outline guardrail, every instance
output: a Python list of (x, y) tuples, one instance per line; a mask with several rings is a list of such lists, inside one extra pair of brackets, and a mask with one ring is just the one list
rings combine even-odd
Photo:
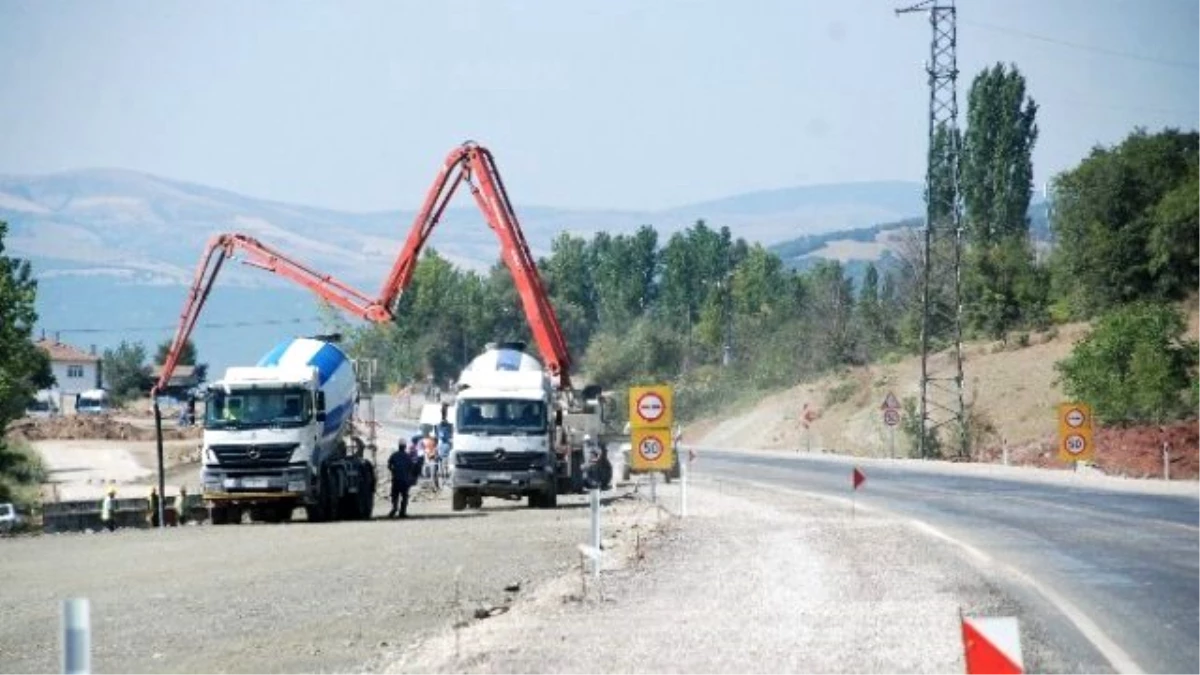
[[(100, 518), (100, 499), (51, 502), (43, 504), (42, 528), (45, 533), (74, 532), (103, 529), (105, 525)], [(115, 500), (113, 515), (118, 528), (151, 528), (150, 513), (150, 499), (143, 498), (123, 498)], [(188, 520), (199, 522), (208, 519), (208, 510), (201, 495), (188, 495), (185, 502)], [(174, 498), (169, 496), (165, 506), (165, 521), (168, 526), (177, 524), (178, 516), (174, 504)]]

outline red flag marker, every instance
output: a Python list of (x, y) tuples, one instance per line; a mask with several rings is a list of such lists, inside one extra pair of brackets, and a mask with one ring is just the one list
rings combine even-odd
[(1017, 620), (1013, 617), (982, 618), (978, 617), (961, 617), (967, 675), (979, 674), (1018, 675), (1024, 672)]
[(865, 474), (860, 471), (856, 466), (852, 473), (852, 477), (853, 489), (856, 490), (865, 482), (866, 478)]

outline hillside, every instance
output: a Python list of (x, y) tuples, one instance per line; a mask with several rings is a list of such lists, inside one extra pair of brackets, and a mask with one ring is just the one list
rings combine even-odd
[[(913, 356), (892, 364), (878, 364), (846, 370), (775, 394), (723, 418), (696, 422), (687, 429), (687, 437), (700, 448), (744, 447), (802, 452), (807, 448), (853, 455), (888, 457), (888, 430), (878, 411), (889, 390), (901, 399), (918, 397), (920, 358)], [(992, 342), (973, 342), (964, 347), (965, 394), (995, 431), (984, 442), (981, 459), (998, 462), (1002, 440), (1007, 442), (1012, 463), (1062, 468), (1053, 458), (1057, 435), (1056, 405), (1065, 399), (1052, 365), (1069, 354), (1074, 343), (1088, 332), (1088, 324), (1069, 324), (1046, 333), (1031, 335), (1028, 347)], [(1102, 471), (1135, 476), (1161, 476), (1160, 438), (1157, 429), (1126, 432), (1104, 431), (1097, 441), (1110, 455), (1097, 462)], [(1173, 477), (1196, 477), (1200, 467), (1197, 462), (1196, 422), (1191, 422), (1168, 429), (1174, 447), (1183, 449), (1173, 463)], [(807, 433), (801, 425), (800, 418), (805, 405), (819, 413)], [(912, 451), (902, 433), (896, 430), (896, 456), (905, 457)], [(1189, 304), (1189, 330), (1193, 337), (1200, 332), (1195, 302)], [(939, 367), (945, 367), (948, 354), (940, 354)]]
[[(11, 225), (4, 244), (9, 254), (31, 260), (40, 285), (37, 328), (79, 346), (115, 347), (121, 340), (164, 341), (171, 336), (201, 252), (214, 233), (244, 232), (373, 295), (394, 261), (423, 194), (397, 196), (411, 209), (372, 213), (350, 213), (259, 199), (216, 188), (127, 170), (90, 169), (35, 176), (0, 176), (0, 218)], [(657, 227), (661, 240), (703, 218), (715, 227), (729, 226), (736, 237), (769, 243), (795, 236), (864, 227), (906, 216), (921, 209), (920, 183), (882, 182), (807, 186), (755, 192), (656, 211), (578, 210), (520, 204), (520, 187), (510, 185), (524, 232), (535, 256), (548, 255), (552, 238), (565, 231), (586, 236), (599, 231), (630, 233), (646, 223)], [(239, 265), (227, 265), (194, 337), (202, 357), (218, 372), (230, 363), (253, 360), (282, 336), (319, 330), (314, 296), (276, 277)], [(459, 195), (428, 243), (455, 266), (484, 271), (500, 257), (496, 239), (466, 195)]]

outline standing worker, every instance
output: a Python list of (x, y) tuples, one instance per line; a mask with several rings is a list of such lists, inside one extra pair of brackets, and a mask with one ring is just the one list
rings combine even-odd
[[(405, 441), (399, 440), (397, 448), (388, 459), (388, 467), (391, 474), (391, 509), (387, 517), (392, 518), (397, 517), (397, 510), (399, 518), (407, 518), (407, 508), (409, 500), (409, 490), (412, 480), (413, 466), (410, 456), (407, 452)], [(398, 510), (397, 500), (402, 497)]]
[(100, 514), (100, 518), (103, 526), (111, 532), (115, 530), (115, 514), (116, 506), (115, 502), (116, 488), (110, 484), (101, 503)]
[(149, 518), (152, 527), (159, 527), (159, 515), (158, 511), (159, 505), (159, 497), (157, 487), (152, 486), (149, 495), (149, 505), (150, 509)]
[(186, 524), (187, 518), (187, 495), (186, 486), (181, 486), (178, 494), (175, 500), (176, 523), (181, 526)]

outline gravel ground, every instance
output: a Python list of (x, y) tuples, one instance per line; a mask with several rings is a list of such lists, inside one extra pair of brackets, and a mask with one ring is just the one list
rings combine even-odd
[[(582, 597), (578, 571), (537, 589), (504, 615), (434, 636), (387, 667), (395, 672), (964, 672), (958, 612), (1021, 616), (1025, 663), (1031, 673), (1071, 670), (1040, 637), (1040, 623), (1026, 620), (1018, 603), (1000, 594), (954, 549), (876, 512), (850, 513), (828, 501), (756, 486), (694, 482), (689, 518), (659, 521), (663, 535), (624, 563), (610, 559), (599, 588)], [(631, 533), (655, 523), (655, 511), (636, 512), (642, 528), (632, 530), (627, 514), (618, 534), (606, 526), (606, 533), (627, 545)], [(677, 487), (662, 489), (663, 502), (671, 509), (678, 509)]]
[[(91, 599), (94, 672), (359, 672), (403, 655), (403, 648), (423, 635), (445, 628), (478, 605), (505, 606), (515, 596), (504, 588), (518, 582), (524, 586), (561, 576), (577, 563), (576, 545), (588, 537), (586, 497), (561, 498), (562, 507), (554, 511), (531, 510), (514, 502), (487, 500), (483, 511), (453, 514), (446, 497), (416, 501), (410, 508), (411, 520), (285, 525), (248, 524), (236, 527), (192, 526), (164, 531), (126, 530), (115, 533), (49, 535), (0, 540), (0, 672), (58, 672), (59, 604), (65, 597), (82, 596)], [(460, 566), (458, 598), (455, 602), (455, 572)]]

